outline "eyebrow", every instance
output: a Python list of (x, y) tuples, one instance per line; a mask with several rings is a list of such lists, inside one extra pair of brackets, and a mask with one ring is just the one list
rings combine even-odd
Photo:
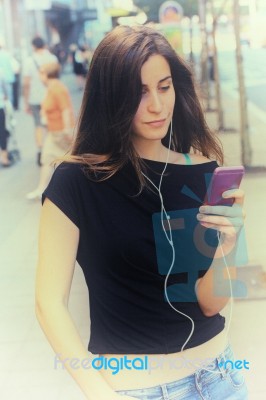
[[(158, 85), (159, 84), (163, 82), (168, 79), (172, 79), (172, 78), (171, 74), (170, 76), (168, 76), (164, 78), (162, 78), (162, 79), (158, 81)], [(146, 84), (142, 84), (143, 87), (148, 86)]]

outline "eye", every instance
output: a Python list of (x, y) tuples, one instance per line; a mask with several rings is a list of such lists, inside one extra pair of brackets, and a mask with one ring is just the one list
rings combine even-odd
[(147, 88), (143, 87), (142, 90), (141, 94), (142, 92), (142, 96), (143, 95), (147, 93)]
[(159, 87), (159, 91), (160, 90), (164, 92), (168, 91), (170, 89), (170, 85), (167, 85)]

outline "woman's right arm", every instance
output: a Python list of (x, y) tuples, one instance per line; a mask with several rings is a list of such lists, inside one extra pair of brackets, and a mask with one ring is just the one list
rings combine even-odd
[(68, 309), (68, 303), (75, 263), (79, 239), (79, 230), (75, 224), (53, 203), (46, 198), (42, 210), (40, 223), (39, 242), (39, 256), (36, 279), (36, 312), (37, 318), (45, 334), (56, 354), (61, 360), (66, 368), (89, 400), (123, 399), (123, 397), (116, 394), (102, 377), (96, 369), (75, 368), (75, 366), (71, 366), (71, 360), (83, 360), (90, 357), (75, 326)]

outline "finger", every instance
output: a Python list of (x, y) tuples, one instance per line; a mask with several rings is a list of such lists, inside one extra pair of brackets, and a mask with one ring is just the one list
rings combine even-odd
[(243, 226), (244, 220), (243, 216), (229, 217), (213, 215), (211, 215), (197, 214), (197, 218), (200, 223), (207, 223), (209, 224), (218, 226), (239, 227)]
[(234, 198), (235, 201), (234, 204), (243, 204), (244, 200), (244, 191), (241, 189), (230, 189), (232, 190), (228, 190), (222, 193), (223, 198)]
[(239, 217), (243, 216), (243, 210), (240, 204), (234, 204), (234, 205), (230, 207), (226, 206), (201, 206), (199, 209), (200, 213), (202, 214), (219, 215), (227, 217)]
[(238, 227), (219, 225), (208, 223), (203, 223), (205, 222), (201, 223), (202, 226), (207, 229), (212, 229), (218, 231), (223, 234), (225, 235), (226, 240), (228, 239), (232, 240), (232, 237), (234, 241), (236, 237), (239, 232), (240, 232), (241, 228), (242, 227)]

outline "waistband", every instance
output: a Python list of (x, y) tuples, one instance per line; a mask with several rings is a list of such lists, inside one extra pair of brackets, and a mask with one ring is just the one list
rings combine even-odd
[(143, 390), (149, 390), (149, 395), (155, 396), (159, 396), (162, 392), (163, 386), (166, 386), (169, 390), (174, 387), (176, 388), (188, 385), (190, 384), (192, 379), (202, 380), (204, 379), (205, 381), (217, 374), (224, 378), (226, 377), (227, 372), (228, 368), (226, 368), (227, 363), (226, 362), (234, 360), (234, 355), (230, 343), (228, 343), (223, 351), (215, 358), (211, 360), (205, 365), (201, 367), (191, 374), (185, 377), (175, 381), (165, 383), (164, 385), (158, 385), (150, 387), (143, 387), (142, 389), (124, 390), (117, 390), (116, 392), (120, 394), (134, 395), (140, 395)]

